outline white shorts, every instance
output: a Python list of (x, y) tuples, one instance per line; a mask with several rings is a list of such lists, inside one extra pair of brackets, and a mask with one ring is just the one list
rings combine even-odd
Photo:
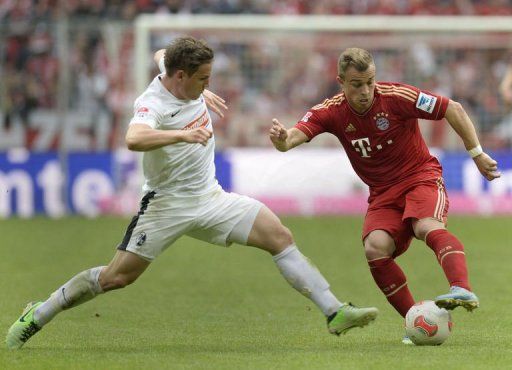
[(187, 235), (191, 237), (217, 245), (228, 246), (234, 243), (245, 245), (257, 215), (263, 204), (255, 199), (233, 193), (228, 193), (220, 189), (207, 195), (196, 197), (189, 197), (179, 198), (174, 196), (150, 192), (142, 198), (140, 211), (132, 220), (118, 249), (132, 252), (147, 260), (151, 261), (183, 235)]

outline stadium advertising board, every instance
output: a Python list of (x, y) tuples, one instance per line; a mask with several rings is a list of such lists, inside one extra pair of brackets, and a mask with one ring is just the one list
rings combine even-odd
[[(0, 217), (29, 217), (39, 214), (57, 217), (70, 213), (93, 217), (100, 214), (131, 214), (137, 211), (139, 201), (141, 180), (137, 170), (138, 158), (137, 154), (124, 150), (100, 153), (70, 153), (62, 156), (55, 152), (45, 153), (34, 153), (24, 150), (12, 150), (0, 154)], [(217, 176), (224, 189), (248, 195), (260, 199), (276, 211), (285, 214), (363, 214), (366, 209), (367, 188), (356, 176), (342, 151), (327, 149), (296, 150), (285, 154), (273, 150), (261, 149), (233, 149), (216, 155)], [(450, 198), (451, 213), (481, 214), (512, 214), (512, 152), (493, 153), (494, 158), (499, 162), (502, 178), (488, 183), (480, 174), (466, 153), (441, 153), (436, 153), (443, 165), (445, 182)]]
[(7, 217), (11, 216), (30, 217), (40, 213), (53, 217), (59, 217), (69, 212), (92, 216), (100, 213), (99, 203), (102, 198), (110, 197), (114, 194), (115, 190), (111, 153), (77, 154), (70, 154), (62, 158), (56, 153), (32, 153), (25, 150), (13, 150), (0, 155), (0, 217)]
[[(284, 154), (276, 151), (258, 150), (235, 150), (230, 150), (233, 178), (233, 191), (248, 195), (262, 200), (278, 213), (293, 214), (360, 214), (366, 211), (368, 193), (366, 185), (355, 175), (346, 156), (342, 151), (334, 149), (311, 149), (290, 151)], [(498, 162), (503, 177), (492, 182), (488, 182), (481, 176), (473, 162), (465, 152), (449, 152), (435, 151), (435, 155), (439, 158), (443, 167), (445, 183), (449, 196), (451, 213), (480, 214), (512, 214), (512, 152), (501, 152), (491, 153)]]

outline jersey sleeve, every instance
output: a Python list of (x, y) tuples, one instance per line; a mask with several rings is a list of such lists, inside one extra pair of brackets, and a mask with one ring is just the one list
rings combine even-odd
[(407, 85), (401, 85), (394, 87), (397, 91), (396, 96), (397, 98), (393, 99), (394, 108), (401, 112), (407, 118), (418, 118), (432, 120), (439, 120), (444, 118), (449, 102), (449, 98), (439, 95), (438, 95), (426, 90), (421, 90), (415, 87)]
[(141, 99), (141, 100), (138, 99), (134, 104), (134, 114), (129, 124), (145, 124), (149, 126), (154, 129), (158, 126), (159, 120), (159, 114), (155, 106)]
[(306, 113), (297, 123), (294, 127), (298, 129), (304, 133), (310, 140), (321, 133), (329, 131), (329, 115), (327, 109), (317, 109), (314, 107), (309, 110)]

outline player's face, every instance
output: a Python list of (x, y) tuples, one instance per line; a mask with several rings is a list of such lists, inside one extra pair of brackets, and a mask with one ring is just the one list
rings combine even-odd
[(375, 66), (371, 64), (366, 71), (360, 72), (353, 67), (349, 67), (345, 73), (345, 79), (337, 78), (339, 83), (341, 84), (346, 97), (351, 107), (359, 113), (364, 113), (371, 107), (374, 98), (375, 82)]
[(183, 72), (181, 82), (181, 91), (183, 98), (189, 100), (193, 100), (198, 99), (201, 94), (209, 85), (209, 80), (211, 73), (212, 63), (208, 63), (206, 64), (202, 64), (195, 73), (189, 76), (183, 71), (179, 72)]

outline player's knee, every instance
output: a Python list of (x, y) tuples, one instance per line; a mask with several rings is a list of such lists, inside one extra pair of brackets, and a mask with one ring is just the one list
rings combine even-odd
[(136, 279), (128, 275), (122, 275), (115, 278), (114, 281), (115, 286), (119, 289), (124, 288), (129, 285), (133, 283)]
[(283, 244), (285, 248), (292, 244), (294, 242), (293, 240), (293, 236), (291, 232), (287, 227), (283, 226), (282, 227), (282, 232), (281, 230), (282, 236), (281, 234), (282, 242), (282, 246)]
[(440, 229), (444, 229), (445, 227), (443, 223), (437, 220), (431, 219), (422, 219), (412, 223), (413, 229), (415, 237), (420, 240), (425, 240), (428, 233), (434, 230)]
[(254, 225), (247, 240), (247, 245), (253, 246), (262, 249), (274, 255), (279, 253), (285, 249), (293, 243), (293, 236), (289, 229), (285, 227), (275, 215), (271, 215), (272, 217), (259, 220), (261, 221)]
[(292, 244), (293, 242), (293, 237), (291, 231), (286, 227), (282, 225), (280, 225), (280, 226), (276, 231), (274, 235), (273, 241), (274, 249), (277, 251), (281, 251)]
[(128, 274), (116, 274), (111, 276), (106, 276), (100, 283), (104, 291), (119, 289), (125, 288), (127, 286), (133, 283), (137, 278), (136, 276)]
[(366, 259), (369, 261), (375, 259), (385, 257), (387, 256), (385, 252), (384, 254), (383, 251), (374, 245), (365, 243), (364, 247)]
[(367, 260), (371, 260), (379, 258), (388, 257), (392, 256), (395, 249), (394, 241), (389, 234), (381, 230), (377, 230), (372, 232), (366, 237), (364, 241), (364, 245), (365, 253)]

